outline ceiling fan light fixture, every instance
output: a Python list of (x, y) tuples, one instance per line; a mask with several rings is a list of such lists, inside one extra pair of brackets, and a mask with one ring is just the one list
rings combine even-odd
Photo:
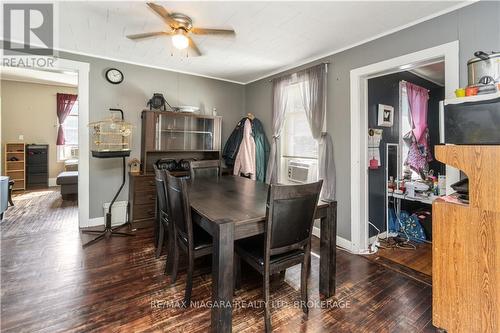
[(180, 29), (173, 35), (172, 36), (172, 43), (174, 47), (180, 50), (186, 49), (189, 45), (189, 39), (185, 36), (184, 32)]

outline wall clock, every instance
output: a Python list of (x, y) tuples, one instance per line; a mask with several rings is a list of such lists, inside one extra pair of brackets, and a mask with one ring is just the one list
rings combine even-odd
[(108, 82), (109, 82), (112, 84), (118, 84), (122, 82), (124, 78), (123, 73), (119, 70), (115, 68), (111, 68), (106, 71), (105, 76)]

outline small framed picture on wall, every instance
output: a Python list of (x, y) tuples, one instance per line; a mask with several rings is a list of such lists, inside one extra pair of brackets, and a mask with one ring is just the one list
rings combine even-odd
[(394, 107), (388, 105), (378, 104), (378, 126), (385, 127), (391, 127), (393, 126), (394, 114)]

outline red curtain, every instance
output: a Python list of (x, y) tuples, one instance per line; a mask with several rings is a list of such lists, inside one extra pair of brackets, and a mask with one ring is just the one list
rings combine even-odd
[(70, 113), (74, 104), (77, 99), (77, 95), (69, 94), (65, 94), (57, 93), (57, 115), (59, 123), (56, 145), (64, 145), (65, 143), (64, 131), (62, 126), (65, 120)]

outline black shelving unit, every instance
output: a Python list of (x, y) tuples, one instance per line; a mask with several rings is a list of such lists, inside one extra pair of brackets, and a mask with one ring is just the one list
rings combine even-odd
[(26, 146), (26, 188), (31, 189), (48, 188), (48, 155), (49, 145), (45, 144), (30, 144)]

